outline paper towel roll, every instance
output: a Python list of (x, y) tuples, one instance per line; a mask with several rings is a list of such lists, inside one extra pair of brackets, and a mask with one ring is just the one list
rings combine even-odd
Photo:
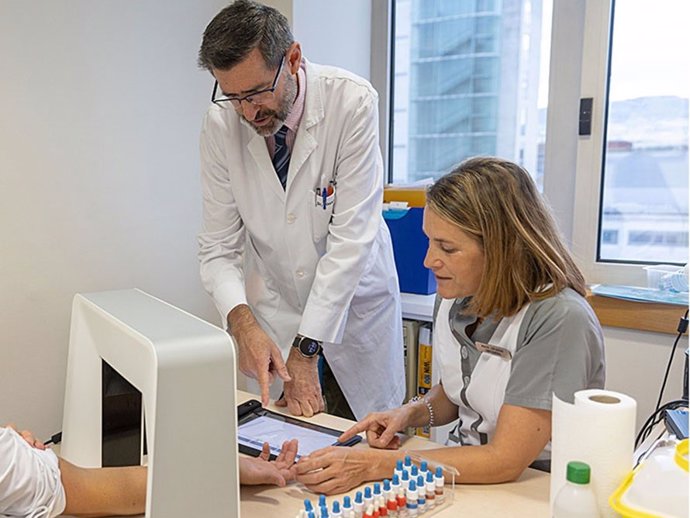
[(566, 481), (566, 467), (568, 462), (576, 460), (585, 462), (591, 466), (591, 484), (596, 496), (602, 518), (617, 516), (608, 503), (608, 498), (632, 468), (636, 419), (636, 401), (629, 396), (616, 392), (598, 389), (589, 389), (575, 392), (573, 404), (563, 402), (554, 395), (552, 410), (552, 448), (550, 501), (552, 515), (554, 498)]

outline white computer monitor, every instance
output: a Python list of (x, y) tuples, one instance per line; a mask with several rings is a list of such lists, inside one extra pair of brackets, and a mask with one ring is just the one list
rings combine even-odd
[(102, 451), (102, 382), (103, 362), (107, 363), (141, 393), (146, 432), (148, 475), (146, 518), (239, 517), (239, 476), (238, 472), (235, 355), (231, 339), (225, 331), (137, 289), (129, 289), (76, 295), (73, 302), (66, 384), (61, 456), (80, 466), (101, 467)]

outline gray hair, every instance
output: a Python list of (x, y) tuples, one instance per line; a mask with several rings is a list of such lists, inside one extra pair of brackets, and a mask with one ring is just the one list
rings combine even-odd
[(249, 0), (238, 0), (219, 12), (208, 25), (204, 32), (198, 58), (198, 66), (209, 71), (213, 69), (228, 70), (245, 59), (251, 51), (258, 47), (267, 67), (277, 67), (294, 39), (287, 20), (277, 9)]

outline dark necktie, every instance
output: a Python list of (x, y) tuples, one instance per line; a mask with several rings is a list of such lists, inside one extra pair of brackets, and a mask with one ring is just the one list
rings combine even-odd
[(290, 159), (290, 151), (286, 142), (288, 127), (283, 125), (274, 136), (275, 140), (275, 150), (272, 161), (277, 174), (283, 188), (285, 190)]

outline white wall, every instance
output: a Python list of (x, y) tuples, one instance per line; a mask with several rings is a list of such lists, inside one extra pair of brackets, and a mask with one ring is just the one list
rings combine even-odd
[[(675, 336), (668, 334), (645, 332), (609, 327), (604, 327), (607, 370), (606, 388), (627, 394), (637, 401), (637, 432), (655, 408)], [(685, 358), (684, 352), (688, 346), (688, 336), (683, 336), (678, 344), (664, 394), (662, 403), (680, 398), (682, 391), (683, 369)], [(677, 317), (682, 317), (682, 311)]]
[(137, 287), (216, 323), (219, 319), (199, 281), (195, 237), (200, 227), (200, 193), (198, 177), (198, 138), (201, 120), (209, 100), (212, 84), (210, 76), (196, 67), (196, 55), (204, 27), (227, 0), (139, 0), (133, 3), (116, 0), (33, 0), (29, 2), (0, 1), (0, 243), (0, 423), (11, 421), (34, 430), (42, 437), (60, 430), (71, 302), (74, 293)]
[(290, 22), (295, 40), (301, 44), (303, 55), (312, 62), (341, 67), (370, 80), (371, 46), (371, 26), (372, 0), (349, 0), (345, 2), (329, 0), (261, 0), (266, 4), (277, 8)]
[(322, 64), (335, 65), (346, 69), (365, 78), (370, 80), (371, 44), (371, 0), (349, 0), (345, 1), (321, 0), (293, 0), (292, 20), (295, 39), (301, 43), (304, 54), (310, 61)]

